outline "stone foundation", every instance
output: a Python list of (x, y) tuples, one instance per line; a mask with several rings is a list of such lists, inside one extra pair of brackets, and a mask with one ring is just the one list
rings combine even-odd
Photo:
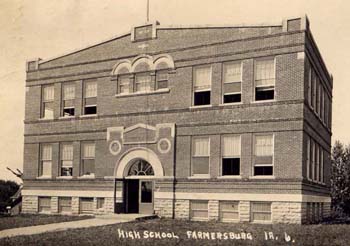
[(187, 219), (187, 221), (190, 217), (190, 200), (176, 200), (175, 203), (175, 218), (178, 219)]
[(271, 206), (272, 216), (272, 222), (275, 223), (301, 224), (302, 220), (302, 203), (298, 202), (273, 202)]
[(37, 213), (38, 211), (38, 197), (36, 196), (23, 196), (22, 199), (22, 213)]
[(154, 208), (155, 214), (159, 215), (161, 217), (168, 218), (172, 218), (173, 216), (173, 206), (174, 204), (172, 199), (155, 199), (154, 202)]

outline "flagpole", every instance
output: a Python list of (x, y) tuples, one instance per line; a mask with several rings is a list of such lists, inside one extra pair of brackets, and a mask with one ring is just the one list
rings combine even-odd
[(147, 22), (149, 22), (149, 0), (147, 0)]

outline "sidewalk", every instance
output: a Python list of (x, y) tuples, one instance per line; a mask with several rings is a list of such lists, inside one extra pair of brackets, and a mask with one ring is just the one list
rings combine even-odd
[(127, 222), (149, 217), (148, 215), (132, 214), (119, 214), (117, 215), (101, 216), (91, 219), (87, 219), (75, 221), (57, 223), (34, 226), (31, 226), (18, 228), (8, 229), (0, 231), (0, 238), (19, 236), (28, 235), (38, 234), (47, 232), (60, 231), (71, 229), (93, 227), (98, 226), (102, 226)]

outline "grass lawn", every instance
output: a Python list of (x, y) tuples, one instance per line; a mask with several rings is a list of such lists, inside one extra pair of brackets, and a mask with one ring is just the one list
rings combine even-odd
[[(206, 222), (196, 222), (162, 219), (158, 219), (140, 222), (132, 222), (121, 224), (83, 229), (47, 233), (30, 236), (21, 236), (8, 239), (0, 239), (0, 245), (104, 245), (209, 245), (293, 245), (297, 246), (314, 245), (325, 245), (330, 246), (341, 245), (350, 246), (350, 224), (334, 225), (268, 225), (246, 224), (237, 224)], [(149, 238), (155, 235), (150, 232), (165, 232), (164, 237), (169, 236), (173, 237), (172, 232), (177, 238)], [(273, 232), (273, 239), (266, 240), (265, 233)], [(136, 236), (139, 234), (141, 239), (132, 239), (131, 235)], [(243, 234), (250, 239), (237, 239), (238, 235), (242, 238)], [(200, 232), (204, 232), (201, 236), (206, 239), (198, 239), (200, 236)], [(121, 235), (123, 229), (125, 239)], [(126, 238), (127, 230), (130, 237)], [(287, 232), (287, 241), (284, 239)], [(191, 232), (189, 239), (189, 231)], [(148, 238), (144, 238), (145, 234)], [(221, 239), (217, 238), (221, 235)]]
[(93, 218), (90, 216), (73, 216), (53, 215), (49, 215), (27, 214), (22, 214), (17, 216), (4, 217), (0, 217), (0, 231), (2, 230), (14, 228), (30, 226), (47, 224), (54, 223), (79, 220), (90, 218)]

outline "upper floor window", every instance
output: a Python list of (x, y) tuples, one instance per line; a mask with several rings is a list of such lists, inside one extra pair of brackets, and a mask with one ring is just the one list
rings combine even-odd
[(43, 144), (39, 147), (41, 147), (40, 159), (39, 176), (45, 176), (50, 177), (52, 173), (52, 145), (48, 144)]
[(135, 92), (147, 92), (151, 91), (151, 76), (147, 73), (140, 73), (135, 75)]
[(85, 142), (83, 143), (82, 144), (82, 150), (81, 171), (81, 175), (93, 175), (95, 172), (95, 143), (93, 142)]
[(50, 86), (44, 86), (42, 89), (42, 101), (41, 114), (41, 118), (48, 119), (53, 119), (54, 117), (54, 86), (52, 85), (48, 85)]
[(241, 102), (241, 94), (242, 72), (242, 63), (240, 62), (234, 62), (232, 63), (228, 63), (224, 64), (223, 69), (223, 103), (230, 103)]
[(194, 80), (193, 84), (194, 98), (194, 106), (206, 105), (210, 105), (211, 101), (211, 76), (212, 78), (211, 72), (211, 68), (210, 66), (207, 66), (203, 67), (198, 67), (194, 68), (193, 80)]
[(160, 70), (156, 71), (156, 87), (157, 91), (159, 89), (163, 89), (168, 88), (168, 70)]
[(272, 100), (274, 99), (275, 89), (275, 59), (273, 58), (264, 58), (266, 59), (262, 59), (256, 60), (255, 65), (255, 99), (256, 101), (267, 100)]
[(273, 136), (274, 135), (271, 134), (267, 135), (256, 135), (255, 138), (255, 146), (254, 167), (254, 175), (256, 176), (273, 175), (273, 156), (274, 152), (273, 141)]
[(62, 108), (63, 108), (62, 112), (62, 116), (74, 116), (75, 114), (75, 101), (74, 103), (75, 97), (75, 85), (73, 84), (63, 84), (62, 94)]
[(209, 173), (209, 166), (210, 146), (209, 137), (196, 137), (192, 139), (192, 170), (191, 174), (194, 176), (195, 175), (208, 175)]
[(240, 175), (240, 163), (241, 149), (241, 145), (240, 136), (224, 136), (222, 139), (222, 144), (223, 148), (222, 153), (222, 174), (223, 176), (228, 175)]
[(97, 82), (95, 81), (86, 81), (84, 84), (84, 100), (83, 105), (84, 103), (83, 109), (84, 107), (84, 115), (85, 115), (97, 114)]
[(73, 145), (70, 143), (63, 143), (65, 144), (61, 144), (61, 161), (60, 176), (72, 176), (73, 174)]
[(123, 94), (128, 94), (130, 91), (130, 75), (122, 75), (118, 77), (118, 92), (116, 93)]

